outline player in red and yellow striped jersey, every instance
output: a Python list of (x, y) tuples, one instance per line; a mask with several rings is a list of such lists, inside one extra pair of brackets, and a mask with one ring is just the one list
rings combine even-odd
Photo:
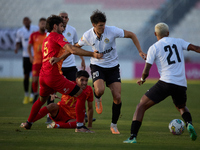
[[(38, 94), (38, 86), (39, 74), (42, 64), (42, 45), (44, 40), (46, 36), (45, 30), (46, 22), (46, 18), (40, 18), (39, 23), (39, 31), (35, 32), (32, 33), (29, 38), (28, 52), (29, 54), (30, 60), (32, 64), (32, 87), (34, 95), (34, 99), (30, 100), (30, 102), (35, 102), (37, 100)], [(33, 56), (31, 50), (31, 49), (33, 46)]]

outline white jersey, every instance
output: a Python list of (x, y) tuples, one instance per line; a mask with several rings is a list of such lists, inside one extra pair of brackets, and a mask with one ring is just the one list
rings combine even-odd
[[(68, 24), (63, 32), (63, 35), (67, 40), (69, 43), (73, 45), (78, 42), (78, 38), (77, 33), (75, 28), (69, 25)], [(62, 67), (69, 67), (76, 66), (75, 61), (75, 56), (72, 54), (66, 58), (63, 62)]]
[(16, 35), (16, 42), (22, 42), (23, 51), (22, 56), (25, 57), (29, 57), (28, 50), (28, 48), (29, 38), (32, 33), (38, 31), (39, 29), (39, 27), (34, 25), (30, 25), (30, 29), (29, 30), (24, 26), (18, 29)]
[(116, 27), (114, 26), (105, 26), (104, 33), (102, 34), (100, 40), (97, 36), (94, 31), (94, 28), (92, 28), (84, 33), (82, 37), (79, 41), (78, 44), (81, 46), (87, 45), (91, 46), (93, 51), (98, 49), (99, 53), (103, 53), (103, 57), (102, 59), (98, 59), (91, 57), (90, 61), (91, 63), (92, 64), (97, 65), (104, 68), (110, 68), (118, 65), (118, 55), (116, 49), (116, 44), (115, 39), (118, 38), (123, 38), (124, 36), (124, 30)]
[(147, 58), (146, 63), (153, 64), (154, 60), (157, 66), (160, 76), (160, 80), (164, 81), (165, 82), (174, 84), (182, 86), (187, 87), (187, 83), (185, 73), (185, 66), (184, 59), (183, 50), (187, 50), (187, 48), (190, 43), (187, 42), (181, 39), (173, 38), (169, 37), (165, 37), (158, 41), (150, 47), (147, 53)]

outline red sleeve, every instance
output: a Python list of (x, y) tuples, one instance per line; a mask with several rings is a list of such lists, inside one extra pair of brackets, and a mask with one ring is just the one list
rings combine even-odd
[(29, 44), (32, 44), (33, 46), (33, 37), (34, 33), (32, 33), (29, 38)]
[(89, 90), (88, 94), (89, 93), (87, 100), (87, 101), (92, 102), (93, 102), (93, 98), (94, 100), (93, 95), (93, 91), (91, 86), (88, 86), (88, 92)]
[(67, 44), (69, 44), (69, 43), (65, 37), (61, 34), (58, 34), (57, 43), (62, 47)]

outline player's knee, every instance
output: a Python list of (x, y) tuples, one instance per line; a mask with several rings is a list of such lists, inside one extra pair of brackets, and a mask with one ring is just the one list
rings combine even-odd
[(114, 103), (119, 104), (121, 103), (121, 94), (115, 94), (113, 97)]
[(186, 105), (185, 104), (182, 104), (175, 106), (179, 109), (184, 109)]
[(104, 94), (104, 89), (98, 88), (95, 89), (95, 94), (100, 97), (101, 96)]

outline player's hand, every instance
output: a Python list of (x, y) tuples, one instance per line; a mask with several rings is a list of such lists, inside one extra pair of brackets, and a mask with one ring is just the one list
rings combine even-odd
[(52, 57), (49, 61), (51, 65), (53, 65), (58, 62), (60, 61), (60, 59), (56, 57)]
[(52, 94), (50, 95), (51, 97), (51, 101), (55, 100), (56, 98), (60, 99), (61, 98), (56, 95), (57, 94)]
[(18, 49), (15, 49), (15, 53), (17, 54), (18, 53)]
[(93, 54), (93, 57), (99, 59), (101, 59), (103, 56), (103, 54), (98, 52), (96, 49)]
[(136, 82), (138, 85), (142, 85), (146, 80), (142, 81), (141, 79)]
[(34, 59), (31, 55), (30, 60), (30, 62), (33, 63)]
[(139, 54), (142, 58), (142, 59), (146, 60), (147, 54), (143, 52), (140, 52)]

